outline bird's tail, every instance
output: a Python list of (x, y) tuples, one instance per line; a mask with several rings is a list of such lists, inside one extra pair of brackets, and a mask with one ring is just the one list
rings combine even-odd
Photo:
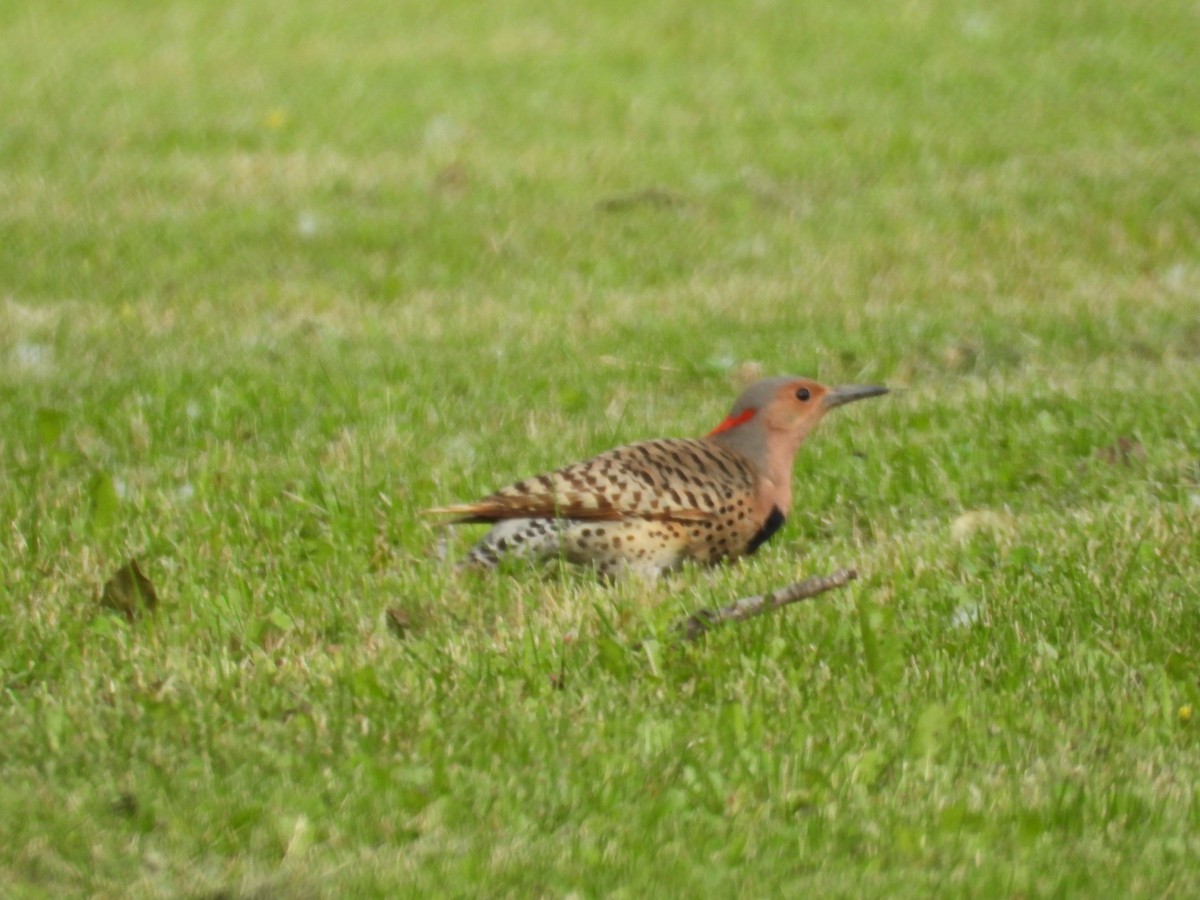
[(563, 535), (563, 520), (530, 518), (526, 519), (509, 519), (497, 522), (469, 552), (463, 561), (463, 565), (479, 568), (493, 568), (497, 566), (501, 558), (508, 557), (544, 560), (557, 557), (562, 547)]

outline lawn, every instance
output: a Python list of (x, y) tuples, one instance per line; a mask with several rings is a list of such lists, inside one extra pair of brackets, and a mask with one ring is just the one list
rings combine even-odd
[[(233, 3), (44, 0), (0, 6), (0, 735), (0, 892), (6, 896), (293, 898), (361, 896), (1189, 896), (1200, 856), (1200, 11), (1193, 2), (916, 2), (546, 3)], [(589, 571), (516, 564), (483, 576), (453, 569), (480, 529), (440, 530), (420, 513), (628, 441), (708, 432), (757, 373), (891, 385), (892, 395), (834, 412), (797, 458), (793, 516), (757, 556), (723, 570), (688, 569), (659, 583), (602, 583)], [(861, 573), (847, 589), (684, 643), (671, 626), (683, 615), (845, 565)], [(132, 558), (154, 586), (159, 605), (128, 620), (102, 606), (105, 583)]]

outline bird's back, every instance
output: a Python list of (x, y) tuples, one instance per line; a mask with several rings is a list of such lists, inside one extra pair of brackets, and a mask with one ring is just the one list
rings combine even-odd
[(750, 516), (753, 509), (757, 477), (752, 464), (738, 453), (701, 439), (661, 439), (622, 446), (558, 470), (524, 479), (476, 502), (441, 508), (434, 511), (458, 515), (463, 522), (493, 522), (513, 518), (552, 518), (614, 521), (629, 518), (690, 522), (741, 511)]
[(752, 553), (763, 538), (763, 523), (755, 519), (757, 475), (752, 464), (738, 453), (706, 440), (664, 439), (623, 446), (576, 464), (517, 482), (477, 502), (442, 508), (437, 511), (458, 515), (460, 522), (493, 522), (493, 527), (468, 556), (469, 563), (491, 567), (507, 554), (541, 559), (560, 556), (570, 562), (595, 565), (605, 575), (634, 570), (652, 576), (677, 568), (685, 559), (710, 564)]

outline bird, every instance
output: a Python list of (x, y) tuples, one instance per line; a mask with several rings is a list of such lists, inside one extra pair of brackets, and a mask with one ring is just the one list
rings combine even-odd
[(432, 508), (426, 513), (454, 517), (448, 524), (486, 523), (492, 527), (461, 561), (464, 567), (488, 569), (498, 566), (502, 558), (522, 558), (539, 561), (558, 559), (595, 568), (601, 576), (613, 578), (631, 574), (653, 580), (689, 561), (708, 566), (752, 555), (783, 527), (792, 505), (792, 469), (797, 450), (828, 411), (848, 403), (889, 393), (884, 386), (853, 384), (829, 387), (805, 377), (787, 376), (755, 381), (739, 395), (725, 419), (703, 437), (658, 439), (624, 445), (557, 470), (523, 479), (477, 501)]

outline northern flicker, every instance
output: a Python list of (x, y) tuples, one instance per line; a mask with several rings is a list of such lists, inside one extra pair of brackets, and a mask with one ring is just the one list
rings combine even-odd
[(467, 556), (465, 564), (492, 568), (505, 556), (545, 559), (561, 558), (573, 563), (594, 565), (606, 577), (631, 572), (654, 578), (690, 560), (707, 565), (752, 554), (783, 525), (792, 503), (791, 477), (794, 458), (800, 445), (830, 408), (887, 393), (887, 387), (851, 385), (830, 388), (805, 378), (783, 377), (759, 381), (744, 390), (723, 422), (702, 438), (652, 440), (619, 447), (581, 462), (518, 482), (476, 502), (437, 508), (428, 512), (458, 516), (454, 523), (489, 523), (493, 526)]

